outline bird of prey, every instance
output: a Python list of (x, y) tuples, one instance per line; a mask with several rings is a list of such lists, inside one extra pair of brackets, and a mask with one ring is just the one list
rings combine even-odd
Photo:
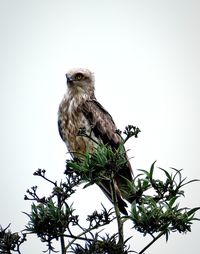
[[(67, 85), (67, 90), (59, 106), (58, 117), (58, 126), (60, 135), (66, 145), (68, 150), (74, 159), (80, 154), (84, 154), (88, 151), (92, 154), (96, 146), (96, 142), (100, 141), (112, 147), (113, 149), (118, 147), (121, 142), (121, 137), (116, 132), (117, 128), (111, 116), (107, 111), (97, 100), (94, 93), (95, 89), (95, 80), (94, 75), (90, 70), (81, 68), (75, 68), (66, 73)], [(127, 164), (116, 177), (115, 182), (115, 186), (119, 208), (123, 214), (128, 214), (125, 208), (127, 205), (123, 198), (123, 193), (120, 186), (125, 183), (124, 179), (132, 180), (132, 170), (130, 164), (127, 159)], [(109, 183), (104, 180), (99, 186), (112, 203), (112, 197)], [(91, 139), (84, 136), (77, 135), (81, 128), (84, 128), (86, 132), (91, 135)]]

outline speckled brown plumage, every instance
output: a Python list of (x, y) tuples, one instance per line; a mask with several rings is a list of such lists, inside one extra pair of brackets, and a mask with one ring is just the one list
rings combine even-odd
[[(58, 114), (58, 120), (59, 132), (61, 137), (65, 143), (69, 152), (71, 153), (72, 157), (80, 157), (81, 154), (85, 154), (88, 150), (91, 154), (96, 146), (96, 143), (92, 141), (92, 140), (82, 136), (77, 136), (78, 132), (80, 128), (85, 128), (86, 132), (91, 135), (92, 139), (98, 142), (100, 141), (113, 147), (117, 148), (121, 140), (119, 136), (116, 132), (117, 128), (111, 116), (96, 99), (94, 93), (94, 76), (88, 69), (73, 69), (66, 74), (68, 89), (60, 104)], [(120, 175), (116, 180), (116, 188), (119, 205), (121, 212), (126, 214), (125, 208), (126, 204), (121, 197), (120, 186), (120, 182), (125, 181)], [(122, 176), (132, 180), (132, 172), (130, 164), (126, 164), (129, 165), (120, 172)], [(99, 186), (110, 200), (112, 201), (108, 183), (104, 182)]]

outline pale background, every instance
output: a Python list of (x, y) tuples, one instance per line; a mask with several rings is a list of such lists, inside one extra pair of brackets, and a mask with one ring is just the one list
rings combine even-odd
[[(157, 166), (164, 167), (184, 168), (183, 174), (189, 179), (200, 178), (199, 167), (200, 120), (199, 122), (200, 98), (200, 1), (196, 0), (114, 0), (95, 1), (89, 0), (0, 0), (0, 102), (1, 118), (0, 145), (1, 171), (0, 198), (1, 202), (0, 215), (0, 223), (5, 228), (11, 221), (13, 231), (22, 229), (28, 220), (22, 211), (30, 211), (30, 202), (22, 200), (26, 189), (34, 185), (38, 185), (42, 194), (48, 194), (50, 186), (31, 174), (38, 168), (45, 168), (52, 179), (59, 180), (63, 177), (66, 155), (66, 149), (58, 134), (57, 127), (57, 108), (66, 89), (65, 74), (70, 67), (88, 67), (96, 73), (96, 96), (112, 115), (119, 128), (123, 129), (126, 124), (138, 125), (142, 131), (137, 139), (128, 143), (129, 155), (134, 169), (140, 168), (148, 169), (153, 161), (157, 159)], [(200, 224), (197, 221), (188, 235), (171, 234), (167, 246), (163, 238), (147, 251), (148, 254), (169, 253), (184, 254), (198, 252), (200, 246), (199, 237)], [(92, 187), (84, 191), (78, 190), (73, 200), (75, 206), (82, 216), (100, 207), (101, 201), (109, 207), (111, 205), (97, 187)], [(193, 207), (200, 205), (199, 190), (199, 182), (185, 188), (186, 196), (181, 205)], [(23, 246), (23, 253), (41, 253), (46, 248), (35, 238)], [(134, 232), (134, 236), (130, 243), (133, 249), (140, 250), (151, 239), (146, 239)], [(127, 225), (127, 236), (131, 235), (130, 225)]]

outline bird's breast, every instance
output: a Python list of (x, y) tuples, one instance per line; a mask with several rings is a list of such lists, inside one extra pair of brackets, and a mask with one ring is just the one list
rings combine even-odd
[[(97, 140), (92, 130), (92, 127), (89, 121), (82, 112), (81, 110), (80, 103), (79, 103), (74, 99), (70, 100), (63, 100), (60, 105), (59, 109), (58, 120), (59, 118), (60, 131), (63, 139), (66, 144), (67, 147), (69, 152), (74, 156), (72, 157), (79, 157), (79, 155), (84, 154), (87, 152), (93, 152), (95, 148), (96, 144), (93, 140)], [(91, 138), (83, 136), (78, 135), (80, 128), (84, 128), (88, 136), (91, 136)]]

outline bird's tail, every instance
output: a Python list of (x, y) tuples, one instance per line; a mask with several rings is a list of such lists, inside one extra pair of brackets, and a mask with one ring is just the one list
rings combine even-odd
[[(117, 198), (118, 206), (121, 213), (125, 215), (128, 215), (126, 208), (127, 206), (126, 202), (122, 199), (121, 194), (117, 186), (117, 185), (115, 186), (116, 190), (115, 188)], [(109, 182), (105, 180), (101, 181), (101, 184), (99, 184), (99, 186), (104, 193), (111, 202), (113, 203), (113, 202), (110, 186)]]

